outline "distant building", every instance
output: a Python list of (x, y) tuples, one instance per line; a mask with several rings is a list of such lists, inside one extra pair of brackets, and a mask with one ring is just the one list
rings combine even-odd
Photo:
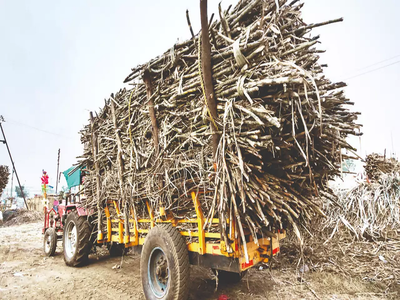
[(17, 208), (16, 199), (13, 197), (9, 197), (2, 200), (1, 199), (0, 205), (0, 209), (4, 211), (5, 210), (9, 209), (13, 209)]

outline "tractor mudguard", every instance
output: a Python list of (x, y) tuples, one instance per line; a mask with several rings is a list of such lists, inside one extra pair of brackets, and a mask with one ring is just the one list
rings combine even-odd
[(78, 216), (87, 216), (93, 213), (92, 210), (87, 210), (83, 207), (78, 204), (68, 204), (66, 208), (65, 209), (67, 215), (69, 211), (75, 210), (77, 212)]

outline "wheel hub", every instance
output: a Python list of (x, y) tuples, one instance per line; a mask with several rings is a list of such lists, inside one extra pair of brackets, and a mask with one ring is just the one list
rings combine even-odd
[(157, 278), (162, 284), (166, 285), (166, 284), (168, 280), (168, 267), (167, 262), (164, 256), (165, 255), (161, 255), (157, 261), (156, 272)]
[(72, 257), (75, 254), (77, 242), (77, 229), (74, 223), (73, 224), (72, 222), (67, 225), (66, 232), (65, 249), (65, 253), (66, 253), (68, 257)]
[(72, 231), (69, 235), (69, 239), (72, 247), (76, 246), (75, 245), (76, 239), (74, 231), (73, 233)]
[(150, 255), (148, 263), (148, 275), (150, 287), (153, 293), (157, 298), (161, 298), (165, 296), (167, 292), (168, 288), (169, 280), (169, 274), (168, 261), (164, 252), (161, 248), (157, 247), (153, 249)]
[(48, 252), (49, 252), (51, 242), (51, 238), (50, 235), (48, 235), (45, 242), (45, 251)]

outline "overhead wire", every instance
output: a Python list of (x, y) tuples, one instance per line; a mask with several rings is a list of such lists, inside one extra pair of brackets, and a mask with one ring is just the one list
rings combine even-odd
[(19, 122), (9, 118), (7, 118), (7, 122), (12, 124), (13, 123), (27, 127), (41, 132), (57, 136), (70, 139), (75, 139), (69, 136), (64, 135), (57, 133), (49, 131), (39, 128), (38, 128), (34, 126)]
[(395, 58), (400, 57), (400, 53), (399, 55), (396, 55), (392, 57), (382, 60), (367, 66), (354, 70), (354, 72), (361, 71), (369, 68), (374, 66), (382, 64), (384, 62), (386, 62), (394, 59)]
[(358, 74), (344, 79), (344, 81), (358, 77), (372, 72), (389, 67), (390, 66), (400, 63), (400, 59), (399, 61), (394, 62), (390, 64), (385, 65), (371, 70)]

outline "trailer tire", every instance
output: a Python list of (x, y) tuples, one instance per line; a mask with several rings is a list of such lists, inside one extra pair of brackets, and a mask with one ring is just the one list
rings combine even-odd
[[(239, 283), (243, 277), (247, 274), (247, 270), (244, 271), (239, 273), (226, 271), (222, 270), (218, 270), (218, 278), (219, 282), (229, 284)], [(213, 269), (214, 274), (216, 274), (216, 270)]]
[(90, 240), (91, 234), (91, 227), (86, 217), (78, 215), (76, 211), (72, 211), (72, 212), (68, 214), (65, 224), (63, 235), (63, 244), (64, 260), (67, 265), (75, 267), (81, 265), (87, 261), (89, 253), (92, 247), (92, 244)]
[(57, 241), (57, 234), (54, 228), (50, 227), (51, 228), (47, 228), (44, 235), (44, 242), (43, 247), (45, 255), (49, 257), (54, 255), (55, 251), (56, 251)]
[(113, 242), (111, 242), (107, 244), (107, 246), (108, 250), (111, 257), (118, 257), (123, 255), (125, 251), (125, 247), (124, 244), (120, 244)]
[(189, 257), (185, 239), (182, 236), (179, 231), (170, 224), (161, 224), (151, 229), (145, 240), (142, 250), (140, 268), (141, 272), (142, 284), (143, 289), (146, 299), (151, 300), (161, 299), (164, 300), (179, 300), (188, 299), (190, 274)]

